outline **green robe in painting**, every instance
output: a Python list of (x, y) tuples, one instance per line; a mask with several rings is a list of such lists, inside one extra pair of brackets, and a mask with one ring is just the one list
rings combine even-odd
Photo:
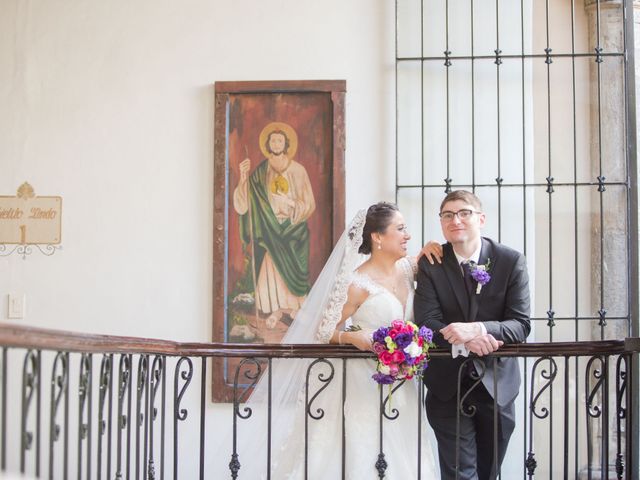
[[(250, 209), (248, 213), (240, 216), (240, 231), (243, 242), (249, 243), (252, 237), (254, 242), (255, 270), (256, 279), (260, 271), (265, 254), (268, 250), (278, 271), (292, 294), (301, 297), (306, 295), (309, 291), (308, 277), (309, 247), (309, 234), (307, 222), (303, 221), (293, 225), (288, 218), (280, 225), (270, 205), (266, 183), (268, 161), (264, 160), (249, 177), (249, 195)], [(253, 229), (252, 236), (250, 230), (250, 224)], [(249, 221), (249, 212), (251, 216), (251, 225)]]

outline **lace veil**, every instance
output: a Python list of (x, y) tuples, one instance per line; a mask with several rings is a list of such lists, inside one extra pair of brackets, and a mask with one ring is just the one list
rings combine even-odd
[[(266, 449), (268, 434), (269, 370), (271, 374), (271, 425), (272, 465), (278, 461), (280, 448), (288, 443), (287, 437), (297, 430), (296, 422), (304, 421), (305, 386), (308, 367), (314, 359), (274, 359), (269, 369), (263, 373), (248, 401), (244, 406), (239, 405), (239, 412), (245, 418), (250, 411), (250, 418), (238, 419), (238, 449), (240, 465), (240, 478), (259, 479), (264, 475), (266, 462)], [(366, 210), (360, 210), (343, 233), (292, 324), (282, 340), (282, 344), (328, 343), (339, 322), (353, 272), (368, 257), (358, 253), (362, 240), (362, 233), (366, 218)], [(340, 383), (334, 379), (333, 384)]]

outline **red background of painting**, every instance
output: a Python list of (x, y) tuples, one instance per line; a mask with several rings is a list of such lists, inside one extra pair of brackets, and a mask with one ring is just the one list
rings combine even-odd
[(233, 207), (233, 192), (239, 181), (239, 163), (248, 156), (251, 160), (251, 173), (264, 159), (259, 143), (260, 132), (269, 122), (278, 121), (289, 124), (297, 133), (298, 145), (294, 159), (305, 167), (311, 183), (316, 205), (316, 209), (307, 222), (310, 233), (309, 286), (313, 284), (330, 254), (332, 246), (333, 205), (332, 184), (332, 117), (333, 113), (330, 93), (299, 93), (270, 94), (252, 94), (230, 95), (229, 107), (228, 158), (229, 173), (228, 194), (229, 209), (228, 228), (228, 291), (232, 292), (236, 283), (243, 273), (243, 255), (239, 231), (239, 217)]

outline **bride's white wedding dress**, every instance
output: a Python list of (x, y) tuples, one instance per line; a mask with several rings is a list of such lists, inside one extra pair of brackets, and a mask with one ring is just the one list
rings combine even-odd
[[(274, 390), (271, 439), (271, 478), (275, 480), (329, 480), (345, 478), (351, 480), (371, 480), (379, 478), (378, 465), (381, 451), (386, 465), (384, 478), (388, 480), (435, 479), (437, 475), (430, 438), (426, 430), (426, 418), (421, 407), (420, 380), (407, 381), (394, 392), (385, 409), (387, 416), (381, 416), (380, 401), (390, 393), (387, 385), (379, 387), (371, 377), (375, 372), (376, 360), (372, 359), (337, 359), (316, 361), (303, 359), (274, 361), (272, 368), (274, 383), (279, 386)], [(338, 289), (345, 293), (351, 283), (369, 292), (368, 296), (351, 318), (351, 324), (367, 330), (374, 330), (398, 319), (413, 320), (413, 303), (414, 291), (413, 272), (408, 259), (402, 259), (397, 263), (404, 271), (409, 293), (405, 305), (391, 292), (376, 283), (368, 276), (354, 271), (342, 272), (342, 286)], [(244, 435), (253, 435), (253, 446), (244, 448), (240, 456), (240, 479), (266, 478), (266, 454), (261, 432), (254, 426), (245, 429)], [(249, 403), (255, 416), (265, 421), (264, 394), (261, 403), (259, 398)], [(323, 328), (335, 329), (335, 321), (329, 322), (322, 321), (318, 327), (319, 337), (326, 338), (329, 332), (322, 332)], [(304, 378), (303, 382), (287, 384), (279, 375)], [(342, 308), (344, 298), (336, 305)]]

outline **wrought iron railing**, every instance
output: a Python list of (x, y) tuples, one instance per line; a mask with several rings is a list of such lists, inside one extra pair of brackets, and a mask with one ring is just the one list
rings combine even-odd
[[(251, 382), (264, 367), (258, 360), (285, 359), (319, 359), (309, 363), (309, 375), (314, 365), (327, 359), (341, 359), (345, 364), (355, 358), (371, 358), (371, 354), (345, 346), (311, 345), (252, 345), (175, 342), (140, 338), (80, 334), (2, 324), (0, 331), (2, 354), (0, 469), (6, 475), (19, 472), (39, 478), (62, 479), (73, 477), (90, 479), (243, 478), (243, 465), (256, 460), (237, 455), (238, 423), (249, 421), (252, 413), (241, 408), (246, 400)], [(614, 341), (559, 343), (534, 343), (503, 346), (495, 356), (533, 358), (524, 374), (523, 390), (516, 402), (520, 405), (522, 446), (512, 447), (503, 466), (514, 464), (520, 478), (637, 478), (638, 434), (632, 427), (636, 421), (630, 399), (638, 393), (631, 389), (640, 342), (639, 338)], [(235, 379), (234, 405), (219, 406), (209, 402), (207, 363), (210, 358), (241, 358)], [(394, 415), (387, 415), (387, 390), (381, 390), (379, 423), (393, 421)], [(309, 406), (322, 391), (306, 391), (306, 424), (317, 417)], [(378, 469), (378, 478), (385, 478), (384, 451), (381, 447)], [(342, 445), (336, 445), (335, 457), (345, 463), (344, 432)], [(561, 446), (554, 448), (545, 433), (547, 429)], [(451, 355), (447, 351), (432, 350), (432, 357)], [(247, 362), (255, 367), (243, 382)], [(272, 478), (268, 460), (263, 470), (267, 478)], [(325, 478), (321, 472), (309, 472), (309, 478)], [(416, 434), (416, 444), (424, 441)], [(469, 413), (459, 408), (459, 415)]]

